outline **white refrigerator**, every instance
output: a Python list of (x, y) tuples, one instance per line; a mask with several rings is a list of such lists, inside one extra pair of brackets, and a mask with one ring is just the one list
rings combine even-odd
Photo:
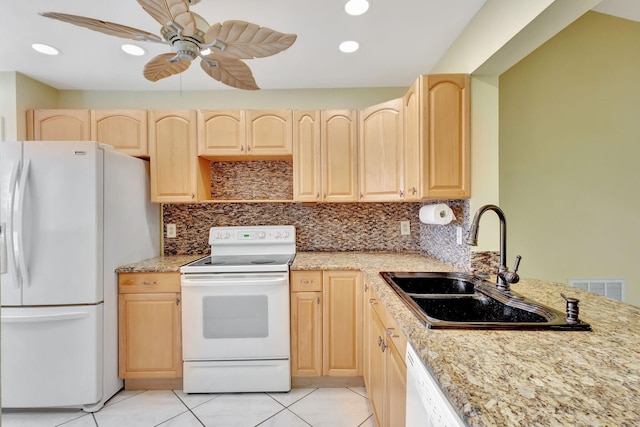
[(1, 329), (0, 334), (1, 366), (1, 402), (3, 408), (80, 407), (89, 412), (96, 411), (123, 386), (118, 376), (118, 297), (117, 275), (114, 271), (118, 266), (154, 257), (159, 254), (160, 226), (159, 206), (150, 203), (147, 162), (113, 151), (112, 147), (93, 142), (0, 142), (0, 243)]

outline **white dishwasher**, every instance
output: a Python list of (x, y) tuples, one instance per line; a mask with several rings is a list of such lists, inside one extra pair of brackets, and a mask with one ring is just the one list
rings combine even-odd
[(406, 355), (407, 377), (406, 416), (406, 427), (464, 427), (465, 423), (460, 418), (433, 378), (428, 372), (411, 345), (407, 345)]

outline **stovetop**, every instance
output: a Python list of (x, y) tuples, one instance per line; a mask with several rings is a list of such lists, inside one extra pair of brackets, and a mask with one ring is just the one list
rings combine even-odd
[(293, 261), (296, 251), (295, 228), (291, 226), (261, 226), (241, 227), (211, 227), (209, 234), (209, 242), (211, 246), (211, 255), (190, 263), (179, 270), (183, 273), (232, 273), (255, 272), (286, 272)]

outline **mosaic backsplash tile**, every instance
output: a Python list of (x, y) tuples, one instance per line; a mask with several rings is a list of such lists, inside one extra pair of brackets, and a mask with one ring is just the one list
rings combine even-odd
[(452, 210), (456, 219), (446, 226), (427, 224), (420, 223), (420, 251), (425, 254), (437, 259), (467, 270), (470, 270), (470, 247), (466, 244), (458, 245), (456, 241), (456, 226), (462, 226), (463, 230), (467, 230), (470, 219), (470, 204), (468, 200), (450, 200), (448, 201), (436, 201), (425, 203), (425, 205), (435, 203), (446, 203)]
[(293, 170), (291, 161), (241, 161), (239, 162), (211, 162), (211, 198), (221, 200), (293, 200)]
[[(163, 223), (176, 224), (177, 239), (164, 239), (164, 255), (209, 254), (208, 231), (212, 226), (292, 225), (296, 227), (297, 239), (297, 250), (301, 252), (340, 252), (351, 251), (374, 252), (378, 251), (422, 253), (464, 269), (470, 269), (470, 253), (468, 245), (456, 245), (456, 226), (467, 227), (469, 220), (469, 202), (465, 200), (443, 201), (453, 209), (457, 219), (447, 226), (421, 224), (419, 220), (419, 210), (424, 202), (398, 203), (325, 203), (306, 205), (291, 202), (170, 204), (163, 205)], [(293, 200), (293, 174), (291, 161), (239, 161), (235, 162), (211, 162), (211, 198), (215, 200)], [(407, 236), (400, 235), (400, 221), (410, 221), (411, 233)]]

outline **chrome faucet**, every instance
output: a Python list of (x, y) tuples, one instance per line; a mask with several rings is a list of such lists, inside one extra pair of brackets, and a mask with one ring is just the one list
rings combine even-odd
[(513, 271), (509, 271), (506, 265), (506, 219), (503, 211), (496, 205), (488, 204), (479, 208), (474, 217), (472, 222), (466, 242), (472, 246), (476, 246), (480, 219), (484, 212), (491, 210), (495, 212), (499, 218), (500, 222), (500, 263), (497, 276), (497, 289), (506, 292), (510, 292), (510, 284), (519, 282), (519, 276), (517, 272), (521, 258), (521, 256), (517, 255)]

